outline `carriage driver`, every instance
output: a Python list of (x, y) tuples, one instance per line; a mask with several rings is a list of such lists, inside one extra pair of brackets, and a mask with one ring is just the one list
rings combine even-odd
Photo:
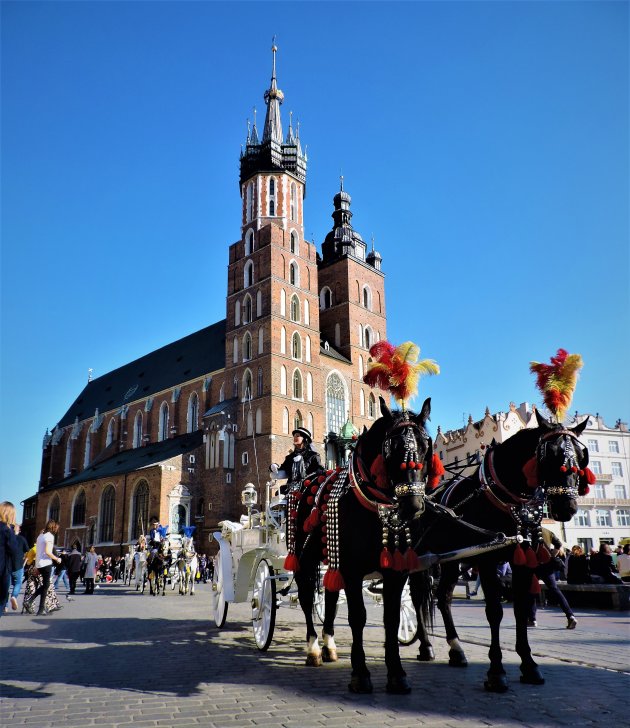
[(299, 427), (292, 431), (294, 450), (285, 459), (280, 466), (274, 463), (270, 466), (271, 478), (275, 480), (287, 478), (288, 483), (280, 488), (280, 493), (285, 494), (290, 488), (299, 487), (305, 479), (324, 472), (318, 454), (312, 446), (312, 435), (306, 427)]
[(152, 518), (152, 527), (149, 533), (149, 547), (152, 554), (155, 554), (160, 547), (161, 543), (163, 539), (162, 532), (162, 528), (159, 523), (157, 518)]

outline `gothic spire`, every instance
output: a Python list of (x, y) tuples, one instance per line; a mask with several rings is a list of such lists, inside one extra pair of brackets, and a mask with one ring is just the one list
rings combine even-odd
[(263, 143), (270, 141), (274, 141), (281, 145), (283, 142), (283, 136), (280, 111), (280, 107), (284, 98), (283, 92), (277, 87), (276, 70), (276, 56), (277, 48), (274, 35), (272, 50), (273, 55), (271, 85), (264, 95), (264, 99), (267, 106), (267, 110), (263, 135)]

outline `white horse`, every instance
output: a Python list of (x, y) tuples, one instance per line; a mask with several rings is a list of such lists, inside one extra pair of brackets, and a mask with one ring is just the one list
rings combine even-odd
[(123, 572), (123, 584), (130, 585), (131, 581), (132, 569), (134, 561), (134, 547), (130, 544), (128, 547), (128, 552), (124, 555)]
[(135, 582), (135, 587), (137, 592), (141, 587), (142, 594), (144, 592), (147, 576), (147, 551), (143, 547), (134, 554)]
[(192, 537), (184, 537), (182, 541), (182, 547), (177, 556), (177, 567), (180, 595), (184, 595), (189, 592), (191, 596), (194, 595), (195, 579), (198, 567), (198, 557), (195, 551)]

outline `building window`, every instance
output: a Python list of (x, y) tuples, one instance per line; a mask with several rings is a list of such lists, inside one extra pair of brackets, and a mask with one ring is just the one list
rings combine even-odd
[(297, 429), (302, 427), (303, 425), (303, 419), (300, 411), (298, 410), (297, 409), (294, 419), (293, 425), (293, 429)]
[(114, 437), (114, 431), (115, 423), (114, 419), (111, 419), (108, 425), (107, 431), (106, 442), (106, 448), (113, 443)]
[(197, 504), (196, 516), (199, 517), (203, 517), (204, 515), (204, 510), (205, 504), (204, 499), (203, 497), (198, 499)]
[(51, 500), (49, 504), (48, 513), (48, 520), (53, 520), (59, 523), (60, 509), (60, 503), (59, 499), (56, 494)]
[(258, 290), (256, 296), (256, 316), (258, 317), (262, 316), (262, 294), (261, 290)]
[(132, 528), (131, 539), (138, 539), (140, 535), (148, 533), (148, 521), (149, 515), (148, 511), (149, 503), (149, 489), (148, 484), (145, 480), (141, 480), (138, 484), (133, 495), (132, 508)]
[(238, 353), (239, 349), (238, 344), (238, 340), (236, 336), (235, 336), (233, 340), (233, 362), (234, 364), (238, 363), (238, 358), (239, 354)]
[(264, 332), (262, 326), (258, 331), (258, 354), (263, 354), (264, 352)]
[(589, 515), (587, 510), (579, 509), (574, 517), (574, 525), (582, 527), (589, 527)]
[(71, 470), (72, 461), (73, 441), (71, 435), (68, 439), (66, 446), (66, 453), (64, 469), (64, 477), (70, 476)]
[(623, 484), (616, 484), (614, 487), (614, 494), (615, 499), (619, 499), (619, 500), (627, 498), (626, 497), (626, 492), (625, 485)]
[(167, 403), (163, 402), (160, 408), (159, 417), (158, 440), (161, 441), (168, 439), (169, 433), (169, 408)]
[(243, 396), (244, 400), (251, 400), (253, 395), (252, 376), (252, 372), (247, 368), (243, 376)]
[(292, 357), (297, 360), (301, 360), (301, 354), (302, 356), (301, 347), (301, 338), (298, 332), (294, 332), (292, 336)]
[(594, 439), (588, 439), (587, 444), (588, 450), (592, 453), (599, 452), (599, 445), (598, 440)]
[(249, 438), (253, 435), (253, 415), (251, 411), (251, 410), (247, 413), (246, 424), (246, 433)]
[(253, 245), (254, 238), (254, 234), (252, 229), (247, 231), (245, 239), (245, 255), (248, 256), (252, 253), (254, 249), (254, 243)]
[(303, 399), (302, 386), (302, 380), (301, 373), (296, 369), (293, 374), (292, 381), (292, 391), (294, 399)]
[(256, 434), (260, 434), (262, 431), (262, 412), (260, 408), (259, 407), (256, 411), (255, 420), (255, 430)]
[(250, 295), (246, 295), (244, 300), (243, 309), (243, 323), (250, 323), (252, 320), (252, 300)]
[(372, 309), (372, 300), (371, 291), (368, 285), (364, 285), (362, 293), (362, 304), (365, 309), (370, 310)]
[(612, 461), (611, 465), (612, 469), (612, 475), (616, 477), (623, 477), (622, 465), (621, 462)]
[(250, 333), (246, 331), (243, 341), (243, 361), (249, 361), (252, 357), (252, 341)]
[(293, 295), (291, 299), (291, 310), (290, 308), (291, 321), (296, 322), (300, 322), (300, 307), (299, 300), (297, 295)]
[(313, 398), (313, 381), (312, 376), (310, 372), (308, 372), (307, 375), (307, 398), (306, 398), (308, 402), (312, 402)]
[(609, 451), (611, 453), (618, 454), (619, 452), (619, 445), (618, 441), (614, 440), (610, 440), (608, 441)]
[(327, 432), (339, 433), (345, 421), (346, 410), (345, 393), (345, 389), (340, 376), (333, 372), (328, 378), (326, 386), (327, 424)]
[(298, 251), (297, 234), (295, 231), (291, 231), (290, 240), (290, 252), (295, 255)]
[(247, 186), (246, 193), (246, 222), (250, 222), (253, 218), (254, 200), (254, 186), (252, 182)]
[(86, 498), (85, 491), (81, 488), (74, 502), (72, 513), (72, 526), (80, 526), (85, 525), (86, 509)]
[(191, 433), (197, 430), (198, 428), (199, 399), (197, 394), (194, 392), (189, 396), (187, 416), (187, 432)]
[(262, 367), (258, 367), (257, 378), (257, 396), (262, 396), (263, 394), (263, 372)]
[(287, 394), (287, 375), (286, 368), (282, 365), (280, 368), (280, 392), (283, 396)]
[(114, 538), (115, 506), (115, 490), (112, 485), (108, 485), (103, 492), (101, 499), (99, 526), (99, 542), (112, 542)]
[(605, 498), (605, 492), (604, 485), (600, 483), (596, 483), (595, 485), (594, 494), (595, 498), (601, 499)]
[(142, 411), (137, 411), (134, 421), (133, 438), (133, 447), (136, 448), (141, 447), (142, 443), (143, 427), (143, 420)]
[(268, 187), (268, 211), (269, 216), (276, 216), (276, 181), (274, 177), (270, 177)]
[(291, 221), (297, 221), (297, 187), (295, 183), (296, 182), (292, 182), (290, 188), (290, 217)]
[(604, 509), (597, 509), (595, 513), (596, 513), (596, 526), (603, 527), (611, 527), (611, 511)]
[(626, 509), (618, 509), (616, 513), (617, 522), (618, 526), (626, 527), (630, 525), (630, 510)]
[(320, 308), (323, 310), (330, 308), (332, 305), (332, 292), (330, 288), (324, 287), (320, 294)]
[[(243, 451), (241, 461), (242, 459), (242, 465), (247, 465), (249, 461), (248, 454), (247, 452), (244, 452)], [(250, 434), (252, 433), (247, 433)]]
[(371, 392), (368, 401), (368, 417), (373, 420), (376, 416), (376, 402), (375, 397)]
[(592, 472), (596, 475), (601, 475), (602, 473), (601, 461), (596, 460), (592, 460), (594, 461), (591, 461), (591, 468)]
[(245, 264), (244, 273), (244, 287), (247, 288), (253, 284), (254, 280), (254, 263), (250, 260)]
[(91, 433), (89, 427), (86, 435), (84, 453), (84, 458), (83, 467), (84, 469), (88, 467), (90, 462), (91, 456)]
[(370, 327), (366, 326), (364, 330), (364, 346), (367, 350), (371, 347), (374, 342), (374, 339), (372, 331)]
[(283, 410), (283, 415), (282, 426), (283, 434), (288, 434), (289, 432), (289, 412), (286, 406)]
[(289, 266), (289, 280), (291, 285), (298, 286), (300, 285), (299, 272), (299, 268), (296, 262), (292, 261)]

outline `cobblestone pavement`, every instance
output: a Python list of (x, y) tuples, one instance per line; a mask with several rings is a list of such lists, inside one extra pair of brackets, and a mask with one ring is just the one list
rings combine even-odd
[(311, 726), (430, 726), (466, 728), (476, 726), (619, 726), (626, 723), (630, 678), (628, 660), (628, 613), (577, 610), (578, 629), (567, 632), (564, 617), (556, 608), (538, 611), (538, 628), (531, 631), (531, 644), (547, 680), (545, 686), (520, 685), (511, 611), (506, 610), (502, 644), (511, 689), (503, 695), (487, 694), (482, 687), (487, 665), (488, 634), (482, 601), (457, 599), (455, 614), (470, 664), (467, 669), (449, 668), (439, 616), (434, 644), (438, 659), (433, 663), (417, 663), (415, 645), (402, 649), (404, 664), (415, 690), (409, 696), (386, 695), (380, 606), (370, 605), (365, 636), (375, 692), (367, 697), (348, 694), (350, 637), (343, 605), (340, 609), (337, 633), (340, 662), (316, 668), (304, 667), (302, 614), (297, 608), (280, 607), (273, 643), (267, 653), (258, 652), (253, 641), (248, 604), (230, 605), (226, 627), (219, 631), (210, 619), (210, 587), (202, 584), (194, 597), (140, 595), (122, 586), (104, 586), (91, 597), (80, 595), (70, 604), (62, 597), (63, 611), (41, 618), (9, 613), (0, 619), (0, 724), (36, 728), (83, 726), (187, 727), (276, 726), (304, 728)]

